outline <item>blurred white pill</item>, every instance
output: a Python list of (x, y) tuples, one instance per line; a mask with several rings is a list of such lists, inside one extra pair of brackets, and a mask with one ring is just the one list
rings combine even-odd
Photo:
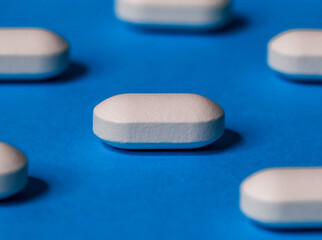
[(255, 173), (242, 182), (240, 189), (240, 208), (245, 215), (256, 222), (268, 227), (275, 228), (303, 228), (322, 227), (322, 168), (272, 168)]
[(30, 79), (43, 79), (53, 77), (63, 72), (69, 66), (69, 44), (61, 37), (55, 33), (45, 29), (35, 28), (0, 28), (0, 79), (8, 80), (13, 79), (29, 80)]
[(224, 131), (224, 111), (218, 104), (207, 98), (196, 94), (122, 94), (107, 99), (95, 107), (93, 115), (93, 131), (97, 136), (111, 145), (116, 147), (128, 149), (165, 149), (196, 148), (204, 146), (209, 144), (221, 137)]
[(16, 148), (3, 142), (0, 142), (0, 199), (7, 198), (15, 194), (24, 188), (26, 184), (28, 179), (27, 160), (26, 156), (22, 152)]
[(214, 28), (223, 26), (231, 19), (231, 0), (150, 0), (116, 0), (116, 14), (123, 21), (139, 25), (154, 27), (162, 27), (207, 28)]
[(308, 79), (306, 80), (322, 79), (322, 30), (304, 29), (297, 29), (284, 32), (273, 38), (268, 45), (268, 65), (274, 70), (290, 78), (303, 80)]

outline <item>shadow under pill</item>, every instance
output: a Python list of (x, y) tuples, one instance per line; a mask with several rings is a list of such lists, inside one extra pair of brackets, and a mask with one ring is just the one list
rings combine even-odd
[(143, 26), (126, 23), (122, 23), (124, 24), (130, 28), (142, 33), (160, 34), (171, 35), (205, 35), (220, 34), (224, 33), (233, 32), (245, 29), (249, 24), (249, 20), (244, 16), (239, 14), (235, 14), (235, 16), (225, 25), (220, 27), (208, 28), (203, 29), (203, 28), (197, 29), (199, 28), (194, 28), (192, 29), (188, 27), (182, 27), (184, 28), (179, 27), (177, 28), (167, 27)]
[(104, 142), (102, 144), (110, 150), (114, 152), (131, 155), (140, 155), (138, 156), (149, 155), (155, 156), (162, 155), (209, 155), (216, 154), (227, 151), (235, 147), (239, 146), (242, 142), (243, 138), (240, 134), (234, 131), (229, 129), (225, 129), (225, 131), (222, 137), (213, 143), (204, 147), (195, 149), (144, 149), (132, 150), (116, 148), (111, 146)]
[(88, 68), (83, 64), (82, 63), (73, 61), (65, 72), (58, 76), (48, 80), (51, 82), (51, 81), (54, 83), (58, 83), (76, 80), (84, 76), (88, 73)]
[(210, 145), (200, 149), (200, 150), (217, 151), (215, 152), (221, 151), (225, 151), (236, 146), (242, 142), (242, 136), (238, 133), (232, 130), (228, 129), (226, 129), (222, 137), (215, 142), (211, 144)]
[(282, 234), (288, 234), (288, 235), (292, 234), (296, 234), (296, 235), (312, 233), (313, 234), (322, 234), (322, 227), (312, 227), (304, 228), (306, 227), (300, 228), (276, 228), (264, 225), (259, 223), (255, 221), (251, 221), (255, 226), (266, 231), (269, 231), (273, 233)]
[(296, 79), (296, 78), (294, 79), (290, 76), (285, 75), (280, 73), (276, 73), (278, 77), (287, 82), (295, 84), (311, 86), (322, 86), (322, 78), (320, 79), (304, 79), (306, 78)]
[(31, 201), (40, 197), (45, 194), (48, 190), (49, 188), (48, 184), (44, 181), (38, 178), (32, 177), (28, 177), (28, 182), (26, 186), (22, 191), (11, 197), (6, 199), (0, 200), (0, 206), (21, 204)]
[(246, 28), (250, 25), (250, 21), (245, 16), (236, 14), (233, 18), (227, 25), (222, 27), (222, 28), (212, 30), (210, 32), (215, 34), (233, 32), (242, 30)]

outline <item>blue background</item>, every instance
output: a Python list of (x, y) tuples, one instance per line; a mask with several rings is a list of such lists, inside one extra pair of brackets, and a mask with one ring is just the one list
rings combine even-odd
[[(117, 21), (113, 13), (113, 2), (109, 0), (33, 0), (0, 1), (0, 26), (34, 26), (47, 28), (62, 34), (72, 45), (72, 67), (62, 76), (51, 81), (31, 83), (0, 82), (0, 139), (18, 147), (28, 155), (30, 162), (30, 180), (26, 189), (15, 197), (0, 202), (0, 238), (8, 240), (15, 239), (131, 239), (135, 240), (156, 239), (194, 239), (321, 239), (322, 231), (272, 232), (253, 225), (240, 212), (238, 204), (239, 185), (243, 179), (255, 172), (264, 168), (280, 166), (317, 166), (322, 164), (322, 84), (294, 83), (276, 76), (266, 65), (266, 45), (270, 38), (283, 31), (292, 28), (322, 28), (322, 0), (243, 0), (235, 1), (235, 21), (228, 29), (216, 32), (200, 34), (135, 30)], [(227, 118), (227, 131), (221, 140), (206, 148), (189, 151), (127, 151), (114, 149), (103, 144), (92, 132), (92, 109), (101, 101), (111, 96), (122, 93), (156, 93), (160, 92), (198, 93), (213, 99), (225, 109)]]

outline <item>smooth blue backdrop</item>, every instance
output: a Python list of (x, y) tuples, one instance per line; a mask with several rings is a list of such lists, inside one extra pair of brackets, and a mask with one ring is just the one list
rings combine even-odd
[[(232, 26), (224, 31), (204, 34), (140, 31), (130, 28), (116, 20), (113, 13), (113, 2), (109, 0), (23, 0), (9, 1), (0, 1), (0, 23), (2, 27), (17, 26), (34, 26), (47, 28), (58, 32), (68, 39), (72, 47), (72, 66), (66, 74), (52, 81), (31, 83), (0, 83), (0, 139), (18, 147), (28, 155), (30, 162), (30, 183), (25, 191), (10, 200), (0, 202), (0, 239), (13, 240), (95, 239), (168, 240), (256, 239), (267, 240), (321, 239), (322, 231), (286, 232), (273, 232), (254, 226), (240, 213), (238, 203), (239, 185), (243, 179), (254, 172), (264, 168), (280, 166), (317, 166), (322, 164), (322, 84), (307, 84), (295, 83), (279, 78), (266, 66), (266, 46), (269, 39), (282, 31), (292, 28), (322, 28), (322, 0), (235, 0), (236, 19)], [(202, 94), (216, 101), (225, 109), (227, 116), (227, 131), (222, 140), (207, 148), (193, 151), (122, 151), (104, 145), (92, 132), (92, 111), (95, 105), (113, 95), (123, 93), (156, 93), (160, 92), (185, 92)]]

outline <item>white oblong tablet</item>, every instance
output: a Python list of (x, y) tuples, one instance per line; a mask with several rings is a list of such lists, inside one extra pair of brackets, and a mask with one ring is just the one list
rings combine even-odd
[(0, 199), (7, 198), (15, 194), (24, 188), (26, 184), (28, 179), (27, 160), (26, 156), (22, 152), (16, 148), (3, 142), (0, 142)]
[(276, 71), (291, 78), (303, 80), (308, 79), (306, 80), (322, 79), (322, 30), (304, 29), (296, 29), (284, 32), (273, 38), (268, 45), (268, 63), (271, 68)]
[(53, 77), (63, 72), (69, 66), (69, 45), (66, 40), (65, 40), (57, 34), (45, 29), (35, 28), (0, 28), (0, 79), (10, 80), (11, 79), (27, 79), (25, 80), (34, 79), (43, 79)]
[(194, 94), (122, 94), (107, 99), (95, 107), (93, 115), (93, 131), (97, 136), (111, 145), (116, 147), (128, 149), (171, 149), (198, 148), (209, 144), (221, 137), (224, 131), (224, 111), (220, 106), (208, 98)]
[(255, 173), (242, 182), (240, 189), (240, 208), (245, 215), (256, 222), (268, 227), (277, 228), (303, 228), (322, 227), (322, 168), (272, 168)]
[(116, 0), (116, 14), (123, 21), (139, 25), (156, 27), (160, 27), (209, 28), (220, 27), (229, 22), (231, 13), (231, 0), (150, 0)]

